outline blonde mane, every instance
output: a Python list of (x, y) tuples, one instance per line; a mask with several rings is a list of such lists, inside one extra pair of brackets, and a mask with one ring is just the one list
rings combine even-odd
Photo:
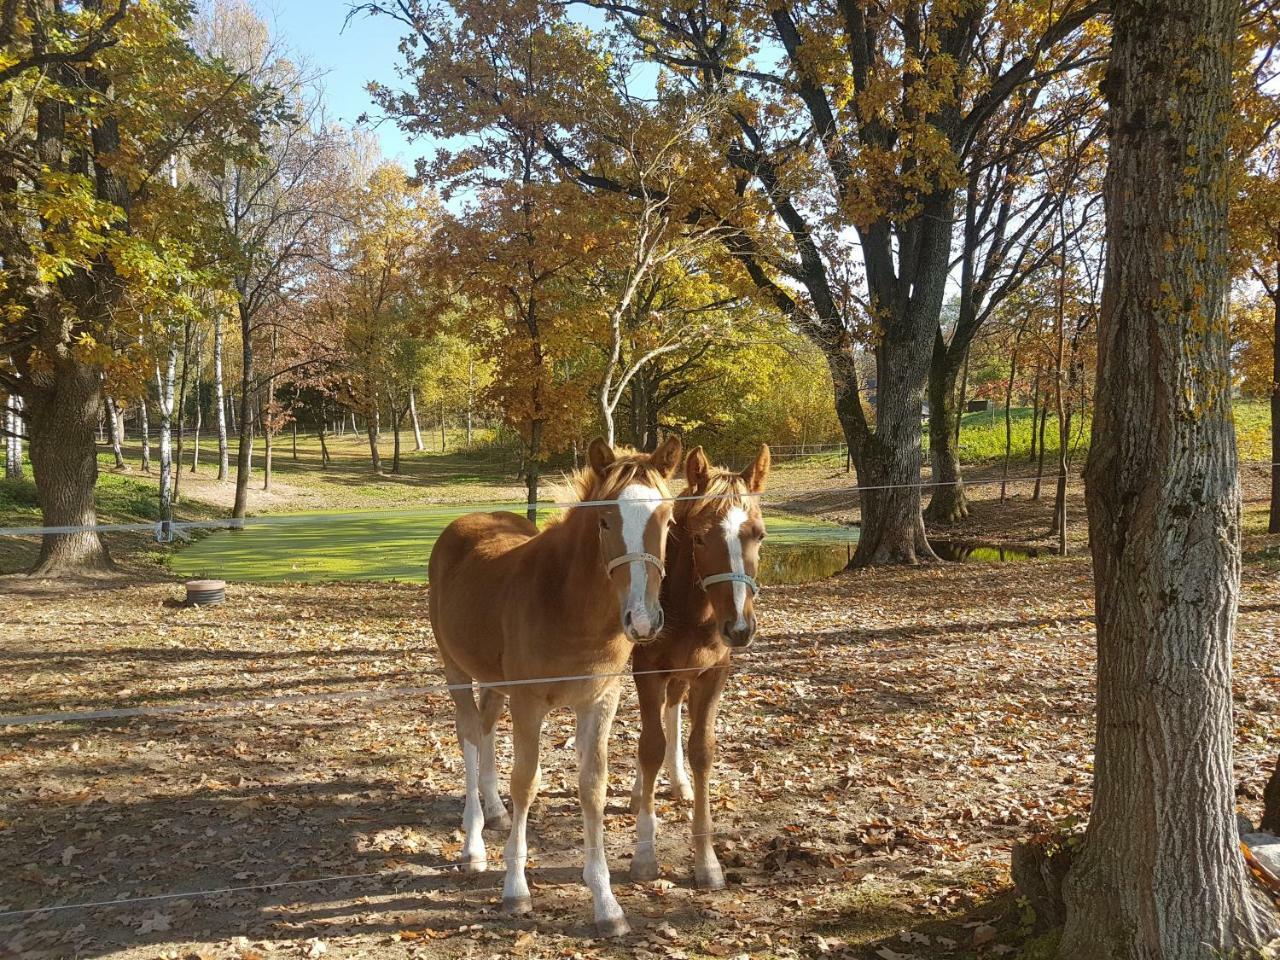
[[(738, 507), (750, 512), (754, 502), (746, 482), (740, 474), (726, 470), (719, 470), (712, 473), (706, 488), (699, 499), (677, 501), (674, 513), (677, 522), (690, 527), (697, 526), (704, 514), (710, 514), (712, 518), (724, 516), (731, 509)], [(687, 484), (681, 496), (692, 496), (692, 488)]]
[(590, 466), (577, 470), (567, 478), (570, 498), (579, 502), (587, 502), (616, 499), (626, 487), (636, 482), (641, 482), (657, 490), (663, 498), (671, 498), (670, 489), (661, 471), (652, 465), (647, 454), (628, 448), (613, 448), (617, 458), (606, 470), (604, 477), (599, 477)]

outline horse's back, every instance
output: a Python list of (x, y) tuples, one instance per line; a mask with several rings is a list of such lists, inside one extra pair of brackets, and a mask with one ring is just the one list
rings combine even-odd
[(432, 550), (428, 567), (430, 616), (436, 641), (445, 657), (478, 680), (500, 680), (503, 643), (499, 598), (507, 592), (506, 581), (512, 565), (508, 562), (510, 552), (537, 534), (537, 527), (523, 516), (506, 511), (468, 514), (450, 523), (440, 535)]

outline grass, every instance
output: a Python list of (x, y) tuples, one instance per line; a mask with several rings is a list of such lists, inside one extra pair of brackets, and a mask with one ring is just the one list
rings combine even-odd
[[(243, 531), (220, 531), (181, 547), (172, 554), (168, 566), (177, 576), (188, 578), (209, 576), (238, 581), (277, 581), (376, 580), (425, 581), (427, 559), (437, 537), (453, 519), (476, 508), (468, 506), (431, 506), (418, 509), (356, 513), (325, 511), (273, 516), (249, 522)], [(772, 515), (767, 520), (771, 548), (823, 544), (837, 548), (855, 538), (857, 531), (837, 524)]]

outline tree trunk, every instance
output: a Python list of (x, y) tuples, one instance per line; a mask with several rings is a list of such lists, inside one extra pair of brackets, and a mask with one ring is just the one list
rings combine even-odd
[[(100, 374), (97, 370), (63, 360), (48, 374), (41, 374), (42, 385), (33, 384), (21, 399), (27, 415), (29, 454), (44, 526), (94, 526), (97, 521), (94, 495), (98, 471), (95, 437), (102, 402)], [(112, 569), (113, 563), (98, 533), (91, 531), (44, 534), (39, 555), (32, 576), (56, 576)]]
[(197, 473), (199, 463), (200, 445), (200, 433), (203, 421), (203, 407), (200, 388), (201, 380), (200, 373), (202, 365), (202, 341), (197, 340), (195, 367), (196, 374), (194, 384), (194, 401), (193, 437), (191, 467), (191, 474)]
[(1012, 442), (1011, 406), (1016, 378), (1018, 355), (1018, 348), (1022, 332), (1021, 328), (1016, 333), (1013, 351), (1011, 356), (1009, 377), (1006, 390), (1004, 415), (1006, 439), (1002, 478), (1000, 490), (1000, 503), (1006, 502), (1007, 496), (1007, 486), (1009, 477)]
[(125, 470), (126, 466), (122, 451), (123, 413), (113, 398), (107, 396), (106, 401), (106, 418), (108, 423), (110, 440), (115, 463), (115, 470)]
[(248, 486), (251, 469), (253, 432), (252, 409), (253, 354), (251, 317), (242, 304), (238, 310), (242, 340), (242, 363), (239, 405), (239, 429), (233, 513), (234, 519), (243, 519), (246, 515), (248, 499)]
[(441, 440), (441, 452), (445, 453), (447, 441), (446, 428), (446, 423), (444, 402), (442, 398), (439, 403), (439, 420)]
[(214, 389), (218, 446), (218, 469), (217, 480), (226, 481), (229, 476), (229, 453), (227, 427), (227, 399), (225, 395), (223, 372), (223, 350), (224, 346), (223, 325), (223, 316), (221, 311), (216, 311), (214, 318)]
[(1276, 835), (1280, 835), (1280, 759), (1278, 759), (1274, 770), (1264, 790), (1263, 814), (1259, 825), (1261, 829)]
[(22, 401), (18, 395), (8, 395), (6, 399), (6, 478), (11, 479), (21, 479), (23, 475), (23, 450), (22, 443), (24, 432), (23, 419), (21, 415)]
[(1035, 463), (1037, 458), (1036, 429), (1040, 400), (1040, 366), (1038, 360), (1033, 383), (1032, 421), (1031, 428), (1029, 463)]
[(392, 474), (399, 474), (401, 471), (401, 423), (402, 417), (396, 414), (393, 402), (393, 407), (391, 411), (393, 422), (393, 455)]
[(1048, 412), (1048, 397), (1046, 393), (1043, 403), (1039, 416), (1039, 426), (1038, 430), (1039, 446), (1039, 455), (1037, 465), (1037, 471), (1032, 500), (1038, 502), (1041, 498), (1045, 459), (1045, 434)]
[(421, 452), (425, 449), (416, 404), (416, 389), (410, 388), (409, 393), (409, 411), (414, 438), (415, 452)]
[(958, 448), (961, 435), (962, 425), (967, 403), (967, 385), (969, 373), (969, 355), (966, 351), (962, 369), (957, 402), (957, 413), (955, 421), (954, 438), (957, 449)]
[(158, 407), (160, 415), (159, 458), (159, 519), (166, 523), (172, 520), (173, 495), (172, 490), (172, 429), (174, 409), (174, 395), (178, 349), (177, 342), (171, 331), (163, 371), (157, 366), (156, 377), (159, 398)]
[(144, 383), (142, 394), (139, 400), (139, 420), (141, 451), (141, 468), (143, 473), (150, 474), (151, 468), (150, 433), (147, 388)]
[(1242, 956), (1274, 930), (1274, 918), (1254, 900), (1237, 840), (1232, 771), (1232, 644), (1240, 584), (1240, 496), (1230, 392), (1226, 223), (1229, 187), (1221, 118), (1230, 115), (1232, 63), (1239, 12), (1237, 0), (1113, 0), (1112, 51), (1104, 88), (1111, 106), (1107, 186), (1107, 262), (1099, 332), (1097, 397), (1086, 483), (1095, 584), (1098, 655), (1094, 801), (1083, 848), (1065, 883), (1067, 918), (1059, 948), (1062, 960), (1203, 960), (1222, 955)]
[(374, 418), (366, 418), (367, 437), (370, 449), (372, 466), (374, 474), (382, 474), (382, 468), (378, 446), (378, 436)]
[(264, 467), (263, 492), (270, 492), (273, 476), (273, 459), (274, 437), (278, 428), (275, 404), (275, 373), (277, 361), (277, 329), (273, 325), (271, 329), (270, 344), (270, 353), (265, 388), (266, 406), (264, 411), (261, 396), (259, 400), (259, 422), (264, 438)]
[[(923, 521), (921, 489), (921, 417), (928, 366), (912, 371), (907, 345), (886, 343), (877, 350), (877, 379), (876, 430), (868, 431), (862, 413), (852, 355), (847, 352), (826, 351), (833, 379), (836, 410), (856, 468), (860, 510), (860, 537), (850, 565), (909, 564), (938, 559), (928, 544)], [(925, 366), (931, 358), (923, 356)]]
[(1268, 533), (1280, 533), (1280, 261), (1276, 267), (1276, 288), (1273, 298), (1273, 374), (1270, 401), (1271, 451), (1271, 488)]
[(957, 381), (962, 364), (955, 363), (940, 330), (936, 334), (928, 379), (930, 458), (933, 470), (931, 497), (924, 516), (931, 524), (953, 524), (969, 515), (969, 508), (963, 484), (958, 455), (958, 421), (963, 409), (957, 406)]
[(181, 467), (183, 455), (186, 401), (186, 397), (190, 366), (190, 346), (192, 338), (192, 323), (188, 320), (184, 325), (182, 357), (182, 369), (176, 403), (177, 431), (174, 477), (173, 482), (173, 503), (180, 503)]
[(526, 514), (529, 521), (536, 524), (538, 512), (537, 506), (540, 471), (541, 443), (543, 424), (542, 420), (534, 420), (531, 424), (530, 432), (529, 453), (526, 474), (527, 504)]

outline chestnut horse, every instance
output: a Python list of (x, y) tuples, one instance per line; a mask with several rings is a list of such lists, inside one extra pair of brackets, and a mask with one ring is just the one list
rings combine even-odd
[[(709, 784), (716, 746), (715, 723), (733, 649), (747, 646), (757, 630), (753, 609), (759, 548), (766, 535), (758, 499), (770, 468), (770, 449), (763, 444), (755, 460), (742, 474), (712, 468), (700, 446), (688, 454), (684, 495), (704, 498), (677, 502), (666, 578), (661, 593), (667, 624), (656, 642), (636, 649), (632, 660), (642, 719), (638, 772), (631, 805), (637, 816), (637, 840), (630, 873), (632, 881), (652, 880), (658, 876), (654, 795), (657, 776), (665, 758), (673, 792), (684, 799), (694, 799), (693, 832), (696, 886), (707, 889), (722, 889), (725, 880), (712, 843)], [(689, 706), (689, 752), (694, 782), (690, 791), (681, 753), (680, 710), (687, 693)]]
[[(465, 761), (464, 868), (485, 871), (487, 860), (482, 834), (486, 818), (497, 827), (507, 816), (498, 792), (493, 727), (509, 697), (513, 728), (512, 819), (505, 855), (504, 912), (521, 915), (533, 909), (525, 873), (527, 816), (540, 782), (539, 742), (545, 716), (555, 706), (575, 709), (580, 801), (584, 824), (584, 881), (591, 891), (597, 928), (605, 936), (627, 933), (628, 923), (612, 891), (604, 846), (603, 815), (607, 785), (607, 739), (619, 700), (620, 676), (635, 645), (652, 641), (663, 627), (660, 593), (667, 533), (673, 511), (667, 482), (680, 462), (680, 440), (670, 437), (653, 454), (615, 453), (602, 439), (591, 442), (588, 466), (574, 478), (578, 500), (611, 502), (605, 505), (575, 506), (541, 532), (523, 516), (506, 512), (470, 514), (452, 522), (437, 539), (429, 562), (429, 615), (454, 702), (457, 730)], [(478, 705), (469, 684), (474, 681), (512, 685), (481, 688)], [(537, 681), (557, 677), (582, 678), (568, 681)]]

